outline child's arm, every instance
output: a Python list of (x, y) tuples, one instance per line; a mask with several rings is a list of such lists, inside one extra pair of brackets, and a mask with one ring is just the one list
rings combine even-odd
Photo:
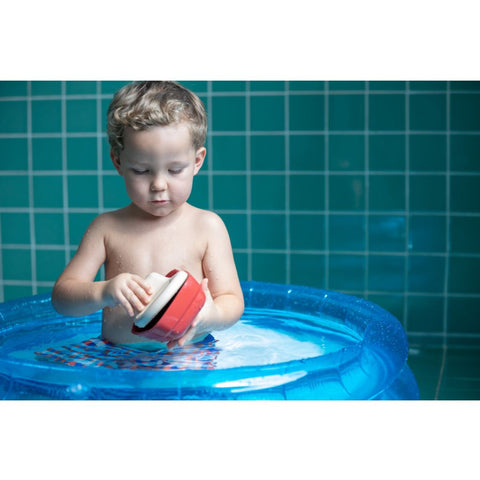
[(135, 310), (141, 311), (148, 302), (151, 292), (150, 287), (141, 276), (125, 273), (121, 274), (107, 281), (95, 282), (94, 279), (99, 269), (106, 259), (106, 253), (103, 233), (105, 220), (102, 215), (93, 221), (85, 234), (75, 255), (57, 280), (52, 293), (52, 304), (59, 313), (64, 315), (79, 316), (87, 315), (108, 306), (122, 305), (131, 317), (135, 314)]
[(206, 224), (208, 231), (208, 245), (203, 260), (203, 270), (205, 278), (201, 283), (206, 295), (206, 303), (195, 319), (191, 327), (183, 337), (177, 343), (182, 346), (196, 336), (215, 330), (225, 329), (233, 325), (241, 316), (244, 310), (244, 300), (233, 256), (230, 240), (226, 227), (218, 216), (209, 211)]

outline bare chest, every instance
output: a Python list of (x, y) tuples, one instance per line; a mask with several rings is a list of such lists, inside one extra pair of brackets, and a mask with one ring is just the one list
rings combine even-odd
[(129, 231), (119, 231), (109, 235), (106, 241), (107, 259), (105, 265), (105, 274), (108, 279), (125, 272), (134, 273), (144, 277), (152, 271), (164, 274), (175, 268), (186, 270), (199, 280), (203, 277), (202, 262), (206, 248), (206, 243), (200, 232), (192, 232), (190, 229), (180, 226), (174, 228), (166, 229), (133, 229)]

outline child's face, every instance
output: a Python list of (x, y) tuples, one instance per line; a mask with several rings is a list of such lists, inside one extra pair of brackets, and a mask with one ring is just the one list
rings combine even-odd
[(154, 127), (144, 131), (135, 131), (127, 127), (124, 138), (124, 148), (118, 157), (111, 153), (112, 160), (118, 172), (123, 176), (128, 194), (133, 203), (142, 210), (155, 216), (162, 217), (167, 216), (186, 202), (192, 190), (193, 178), (202, 166), (206, 151), (203, 147), (194, 151), (188, 126), (184, 123)]

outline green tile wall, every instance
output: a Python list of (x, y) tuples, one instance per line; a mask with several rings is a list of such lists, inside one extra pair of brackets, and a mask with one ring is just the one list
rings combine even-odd
[[(209, 115), (208, 155), (206, 165), (196, 179), (191, 201), (199, 207), (213, 209), (222, 216), (229, 229), (241, 279), (293, 283), (338, 290), (370, 299), (394, 313), (403, 323), (412, 339), (433, 343), (456, 342), (480, 343), (480, 118), (480, 82), (362, 81), (335, 82), (183, 81), (203, 99)], [(67, 261), (71, 258), (89, 222), (101, 212), (122, 206), (128, 201), (121, 179), (111, 166), (105, 132), (105, 113), (114, 92), (126, 82), (33, 82), (0, 82), (0, 300), (49, 291)]]

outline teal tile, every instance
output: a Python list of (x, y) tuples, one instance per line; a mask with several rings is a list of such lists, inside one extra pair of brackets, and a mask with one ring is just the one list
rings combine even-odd
[(410, 156), (410, 171), (446, 171), (447, 149), (446, 135), (412, 135), (409, 140)]
[(349, 95), (344, 94), (340, 95), (329, 95), (328, 102), (329, 130), (334, 131), (338, 130), (343, 131), (349, 131), (364, 130), (365, 126), (365, 95)]
[(286, 249), (286, 222), (285, 215), (252, 214), (251, 220), (252, 236), (252, 245), (253, 249)]
[(303, 130), (308, 131), (316, 131), (324, 129), (324, 119), (325, 99), (323, 95), (289, 95), (289, 129), (293, 131), (299, 131)]
[(97, 215), (93, 213), (74, 213), (70, 212), (68, 215), (69, 229), (69, 238), (68, 240), (69, 244), (75, 246), (80, 244), (80, 242), (88, 228), (90, 224)]
[(67, 166), (69, 170), (97, 170), (97, 138), (92, 138), (72, 137), (67, 139)]
[(227, 96), (223, 97), (212, 97), (212, 110), (211, 114), (212, 126), (213, 131), (244, 131), (246, 127), (246, 112), (245, 97), (232, 97)]
[(293, 250), (325, 250), (325, 215), (306, 215), (296, 214), (292, 213), (290, 217), (290, 248)]
[(447, 85), (447, 81), (409, 81), (409, 87), (411, 91), (446, 91)]
[(384, 309), (393, 315), (404, 325), (405, 309), (404, 294), (397, 294), (390, 292), (377, 292), (375, 293), (368, 293), (368, 300), (376, 304)]
[(285, 128), (285, 101), (283, 96), (252, 96), (250, 102), (250, 127), (252, 131), (283, 131)]
[(34, 206), (37, 208), (63, 208), (63, 195), (62, 176), (39, 176), (33, 178)]
[(253, 174), (251, 178), (251, 190), (252, 208), (255, 210), (284, 210), (286, 206), (286, 190), (285, 175), (257, 175)]
[(405, 135), (369, 135), (369, 170), (374, 171), (405, 171)]
[(256, 135), (251, 137), (251, 168), (253, 171), (258, 170), (264, 170), (281, 171), (285, 170), (285, 137), (282, 135), (270, 135), (266, 136), (262, 135)]
[(96, 94), (97, 86), (97, 81), (66, 81), (66, 94), (69, 95)]
[(448, 317), (447, 329), (448, 333), (463, 334), (480, 334), (480, 323), (478, 320), (480, 317), (480, 298), (476, 297), (463, 296), (452, 296), (448, 298)]
[(392, 292), (404, 290), (405, 268), (405, 258), (402, 256), (378, 255), (368, 255), (368, 290), (373, 291), (385, 291)]
[[(179, 83), (199, 96), (204, 93), (208, 91), (208, 82), (206, 81), (179, 81)], [(213, 85), (217, 82), (212, 82)]]
[(439, 391), (438, 400), (447, 400), (462, 401), (464, 400), (469, 401), (480, 400), (480, 379), (463, 378), (444, 376)]
[(471, 93), (467, 94), (451, 94), (450, 101), (451, 122), (450, 127), (451, 130), (471, 131), (476, 131), (480, 130), (480, 93)]
[(244, 135), (237, 136), (212, 136), (212, 151), (210, 154), (207, 150), (207, 156), (212, 159), (212, 163), (214, 170), (246, 170), (246, 139)]
[(10, 97), (27, 96), (27, 82), (23, 81), (0, 81), (0, 97)]
[(406, 87), (406, 81), (369, 81), (369, 91), (404, 91)]
[(34, 138), (32, 141), (32, 165), (34, 170), (62, 170), (62, 138)]
[[(106, 175), (102, 177), (103, 187), (103, 204), (106, 209), (118, 209), (130, 204), (131, 202), (126, 192), (125, 185), (122, 177), (118, 175)], [(197, 182), (199, 177), (197, 177), (194, 182)], [(196, 188), (194, 184), (194, 190)]]
[[(101, 153), (102, 159), (102, 169), (106, 171), (115, 171), (110, 155), (111, 149), (110, 145), (106, 137), (102, 138), (101, 146), (102, 154)], [(207, 152), (207, 157), (208, 155), (208, 150)]]
[(252, 253), (252, 280), (259, 281), (284, 284), (286, 283), (286, 262), (284, 254), (268, 253)]
[(333, 171), (363, 171), (365, 167), (365, 139), (364, 135), (334, 135), (329, 137), (329, 169)]
[(23, 297), (32, 296), (33, 292), (32, 286), (4, 285), (3, 289), (4, 291), (4, 300), (6, 301), (16, 299)]
[(290, 135), (289, 152), (289, 156), (290, 170), (309, 170), (322, 171), (325, 167), (325, 137), (322, 135)]
[(131, 82), (128, 81), (102, 81), (101, 84), (101, 93), (104, 94), (112, 94), (112, 95), (118, 91), (121, 88), (127, 84)]
[(0, 213), (1, 229), (1, 243), (6, 244), (28, 245), (31, 243), (30, 234), (30, 219), (28, 213), (5, 213)]
[(480, 276), (478, 273), (480, 270), (480, 257), (460, 257), (450, 256), (450, 266), (448, 282), (448, 289), (450, 293), (478, 294), (480, 291)]
[(452, 172), (471, 171), (480, 172), (480, 135), (470, 135), (452, 134), (450, 137), (450, 168)]
[[(100, 117), (100, 122), (99, 129), (100, 127), (102, 133), (106, 135), (107, 129), (107, 114), (109, 106), (112, 100), (112, 98), (108, 98), (106, 99), (102, 99), (100, 103), (101, 114)], [(110, 151), (110, 146), (109, 149), (105, 151)], [(107, 138), (104, 139), (107, 140)]]
[(290, 81), (289, 84), (289, 89), (292, 91), (323, 91), (325, 88), (325, 82), (321, 81)]
[(97, 132), (97, 122), (96, 113), (97, 107), (96, 100), (91, 100), (85, 99), (79, 100), (67, 100), (66, 105), (66, 124), (67, 132)]
[[(480, 371), (479, 372), (480, 360), (480, 349), (466, 348), (457, 347), (459, 348), (449, 347), (446, 354), (444, 376), (453, 378), (452, 380), (460, 378), (470, 378), (475, 379), (480, 382)], [(480, 383), (478, 385), (479, 394), (480, 392)]]
[(446, 207), (446, 177), (443, 175), (411, 175), (409, 181), (410, 194), (409, 197), (409, 205), (410, 211), (419, 212), (444, 212)]
[(358, 252), (363, 252), (365, 248), (366, 219), (364, 215), (359, 214), (351, 215), (340, 215), (330, 214), (328, 218), (329, 226), (329, 250), (335, 252), (341, 251)]
[(480, 254), (480, 217), (476, 216), (475, 217), (463, 216), (452, 216), (450, 219), (450, 248), (452, 253), (461, 253)]
[(432, 216), (426, 215), (417, 215), (411, 214), (409, 217), (409, 250), (413, 252), (426, 252), (430, 253), (439, 252), (445, 252), (446, 248), (446, 219), (445, 215)]
[(213, 204), (215, 209), (220, 210), (224, 209), (241, 210), (245, 210), (247, 205), (246, 201), (247, 187), (245, 175), (213, 175)]
[(409, 115), (410, 113), (410, 125), (409, 123), (410, 130), (417, 131), (444, 131), (446, 128), (446, 116), (447, 112), (446, 99), (446, 94), (442, 94), (438, 95), (434, 94), (425, 95), (419, 94), (410, 96)]
[(0, 207), (29, 207), (29, 196), (28, 177), (19, 175), (0, 176)]
[(96, 175), (79, 175), (77, 176), (69, 176), (67, 180), (68, 184), (68, 204), (70, 208), (98, 208), (98, 179)]
[(2, 251), (2, 270), (3, 268), (2, 276), (4, 281), (13, 280), (17, 280), (22, 281), (31, 279), (31, 254), (29, 249), (22, 250), (16, 249), (4, 249)]
[(445, 258), (438, 256), (409, 256), (407, 264), (408, 272), (408, 291), (412, 292), (433, 293), (441, 293), (444, 291), (445, 277)]
[(480, 210), (480, 176), (455, 175), (450, 177), (450, 208), (452, 212), (461, 212), (478, 213)]
[[(235, 81), (212, 81), (212, 92), (242, 92), (246, 91), (246, 81)], [(184, 82), (181, 83), (188, 88), (191, 88)], [(208, 90), (207, 89), (205, 84), (204, 91)]]
[(361, 175), (331, 175), (329, 178), (329, 208), (333, 211), (362, 211), (365, 207), (365, 178)]
[(34, 81), (31, 88), (32, 92), (32, 96), (62, 95), (62, 82), (58, 81)]
[(443, 348), (422, 348), (420, 349), (415, 349), (415, 354), (410, 353), (408, 360), (409, 365), (416, 378), (420, 393), (420, 400), (434, 400), (436, 396), (436, 391), (443, 361)]
[(222, 214), (221, 217), (224, 222), (229, 234), (231, 243), (233, 249), (243, 249), (247, 248), (248, 244), (247, 231), (248, 231), (247, 224), (247, 218), (246, 214)]
[(35, 213), (35, 236), (36, 244), (43, 245), (62, 245), (65, 243), (64, 230), (64, 221), (63, 214), (51, 213)]
[(478, 81), (453, 81), (451, 82), (450, 83), (450, 87), (451, 91), (458, 91), (467, 92), (474, 91), (478, 92), (480, 89), (480, 82)]
[(38, 281), (45, 282), (55, 282), (65, 267), (65, 252), (62, 250), (37, 250), (36, 255), (36, 276)]
[(331, 254), (329, 257), (329, 289), (341, 291), (359, 291), (364, 290), (365, 284), (365, 277), (366, 257), (363, 255)]
[(6, 134), (17, 133), (27, 133), (27, 102), (23, 101), (9, 101), (7, 102), (0, 102), (0, 133)]
[(250, 90), (253, 92), (270, 92), (285, 91), (285, 81), (250, 81)]
[(445, 303), (443, 298), (439, 296), (417, 295), (411, 296), (408, 297), (407, 311), (408, 319), (408, 332), (439, 333), (443, 331), (444, 303)]
[(316, 288), (324, 289), (326, 285), (325, 278), (325, 255), (321, 254), (301, 254), (295, 253), (290, 255), (290, 283), (295, 285), (310, 286)]
[(28, 170), (28, 144), (27, 139), (19, 138), (0, 138), (0, 170)]
[(325, 208), (324, 179), (324, 175), (293, 175), (289, 177), (290, 191), (290, 209), (294, 211), (297, 210), (322, 210)]
[(351, 90), (364, 91), (366, 82), (362, 81), (329, 81), (328, 84), (329, 90), (334, 91), (353, 91)]
[(62, 106), (60, 100), (38, 100), (32, 99), (32, 129), (33, 133), (60, 133), (62, 130)]
[(368, 229), (369, 234), (368, 239), (368, 251), (387, 252), (402, 252), (405, 250), (406, 228), (406, 219), (404, 216), (376, 215), (369, 216)]
[(369, 97), (369, 129), (375, 131), (403, 131), (405, 128), (405, 95), (387, 94), (371, 94)]
[(248, 270), (249, 272), (248, 263), (249, 265), (248, 257), (248, 253), (234, 251), (234, 259), (237, 271), (238, 276), (241, 281), (246, 281), (249, 279), (249, 275)]
[(369, 176), (369, 209), (372, 211), (404, 211), (406, 206), (405, 191), (405, 179), (403, 175), (374, 174)]

